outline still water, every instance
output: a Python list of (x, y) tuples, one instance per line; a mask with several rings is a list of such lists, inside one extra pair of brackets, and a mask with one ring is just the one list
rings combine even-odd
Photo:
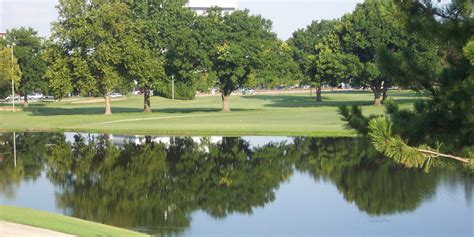
[(366, 141), (356, 138), (262, 137), (177, 137), (131, 136), (64, 133), (16, 133), (17, 165), (15, 169), (12, 149), (13, 134), (0, 134), (0, 204), (39, 209), (161, 236), (220, 236), (224, 235), (245, 236), (297, 236), (333, 235), (450, 236), (473, 236), (473, 178), (463, 174), (450, 163), (438, 165), (429, 172), (404, 168), (377, 154)]

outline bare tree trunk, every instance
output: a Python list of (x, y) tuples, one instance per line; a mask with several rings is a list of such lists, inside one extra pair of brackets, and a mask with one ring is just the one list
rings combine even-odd
[(222, 112), (231, 112), (230, 107), (230, 102), (229, 104), (230, 98), (230, 92), (227, 96), (224, 91), (221, 95), (222, 99)]
[(373, 88), (372, 91), (373, 89), (374, 97), (374, 104), (372, 105), (377, 106), (381, 106), (382, 102), (382, 92), (380, 88)]
[(105, 93), (105, 97), (104, 95), (105, 101), (105, 115), (111, 115), (112, 113), (110, 101), (110, 98), (108, 94), (109, 93)]
[(146, 113), (150, 113), (152, 112), (151, 108), (150, 95), (150, 89), (147, 85), (144, 89), (144, 112)]
[(322, 101), (322, 97), (321, 96), (322, 90), (321, 86), (317, 86), (316, 91), (316, 100), (317, 102), (321, 102)]

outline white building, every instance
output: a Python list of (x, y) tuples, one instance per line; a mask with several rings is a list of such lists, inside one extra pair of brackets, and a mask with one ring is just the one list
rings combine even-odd
[(212, 7), (218, 7), (222, 9), (224, 13), (230, 13), (236, 10), (237, 6), (237, 0), (189, 0), (188, 4), (187, 5), (190, 9), (194, 10), (198, 15), (202, 15), (207, 12), (208, 9)]

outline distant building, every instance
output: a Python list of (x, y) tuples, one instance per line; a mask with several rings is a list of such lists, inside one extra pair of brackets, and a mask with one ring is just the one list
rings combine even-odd
[(6, 33), (2, 32), (0, 32), (0, 39), (5, 39), (6, 37)]
[(237, 0), (189, 0), (188, 4), (187, 5), (190, 9), (194, 10), (198, 15), (202, 15), (206, 13), (209, 8), (214, 7), (218, 7), (222, 9), (224, 13), (230, 13), (236, 10), (237, 6)]

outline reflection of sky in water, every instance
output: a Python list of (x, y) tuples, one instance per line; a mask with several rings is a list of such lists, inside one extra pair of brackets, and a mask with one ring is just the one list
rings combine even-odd
[[(271, 142), (272, 143), (282, 143), (280, 142), (292, 143), (292, 137), (281, 137), (275, 136), (271, 137), (267, 136), (244, 136), (240, 137), (250, 143), (250, 148), (259, 147), (266, 145)], [(126, 142), (131, 142), (137, 144), (142, 144), (145, 140), (145, 135), (109, 135), (111, 141), (116, 145), (122, 145)], [(66, 141), (70, 142), (74, 142), (74, 136), (79, 135), (86, 137), (97, 137), (102, 134), (88, 133), (81, 133), (65, 132)], [(171, 139), (169, 136), (151, 136), (154, 142), (160, 142), (165, 144), (169, 144)], [(208, 137), (212, 143), (216, 143), (222, 141), (222, 136), (211, 136), (213, 137)], [(193, 136), (193, 141), (198, 142), (204, 137), (198, 136)]]
[[(310, 175), (296, 171), (289, 181), (281, 184), (276, 193), (276, 200), (262, 207), (255, 208), (252, 215), (240, 214), (232, 214), (222, 219), (216, 219), (201, 211), (193, 213), (190, 228), (183, 233), (187, 235), (228, 235), (251, 236), (273, 235), (286, 236), (304, 235), (308, 236), (319, 235), (353, 235), (357, 234), (370, 235), (380, 235), (384, 234), (397, 235), (412, 235), (471, 236), (473, 229), (473, 217), (472, 200), (466, 199), (465, 187), (460, 179), (443, 182), (437, 187), (436, 194), (432, 199), (423, 203), (413, 212), (399, 214), (376, 216), (370, 216), (360, 211), (355, 204), (346, 202), (341, 194), (330, 181), (319, 180), (315, 181)], [(55, 189), (43, 173), (36, 181), (24, 181), (17, 187), (15, 199), (9, 200), (0, 194), (2, 205), (10, 205), (37, 209), (64, 214), (68, 214), (66, 210), (56, 208), (55, 201)], [(175, 228), (169, 226), (163, 228)]]
[[(370, 235), (377, 236), (386, 234), (400, 236), (412, 235), (441, 236), (472, 236), (473, 228), (472, 190), (473, 186), (472, 178), (463, 177), (455, 173), (443, 175), (435, 190), (435, 194), (429, 199), (424, 201), (413, 211), (377, 216), (368, 214), (358, 208), (356, 204), (345, 200), (343, 195), (329, 178), (313, 178), (310, 174), (295, 171), (288, 181), (281, 183), (275, 194), (275, 200), (262, 207), (254, 207), (252, 215), (233, 213), (221, 219), (216, 219), (203, 211), (197, 211), (191, 214), (191, 223), (189, 229), (185, 229), (183, 234), (187, 236), (204, 235), (272, 236), (276, 235), (283, 236), (346, 235)], [(57, 207), (55, 193), (56, 189), (44, 173), (34, 181), (22, 181), (16, 186), (15, 197), (10, 199), (0, 192), (0, 204), (32, 208), (68, 215), (68, 211)], [(242, 138), (249, 142), (252, 147), (261, 147), (271, 142), (278, 143), (282, 142), (293, 143), (292, 138), (284, 137), (265, 137), (251, 136)], [(133, 138), (143, 139), (145, 136), (114, 136), (114, 139)], [(67, 140), (72, 141), (75, 133), (65, 133)], [(159, 141), (165, 142), (171, 140), (164, 137), (154, 137)], [(222, 137), (212, 137), (211, 141), (220, 142)], [(165, 229), (172, 229), (176, 226), (160, 226)], [(194, 140), (199, 141), (197, 136)]]

